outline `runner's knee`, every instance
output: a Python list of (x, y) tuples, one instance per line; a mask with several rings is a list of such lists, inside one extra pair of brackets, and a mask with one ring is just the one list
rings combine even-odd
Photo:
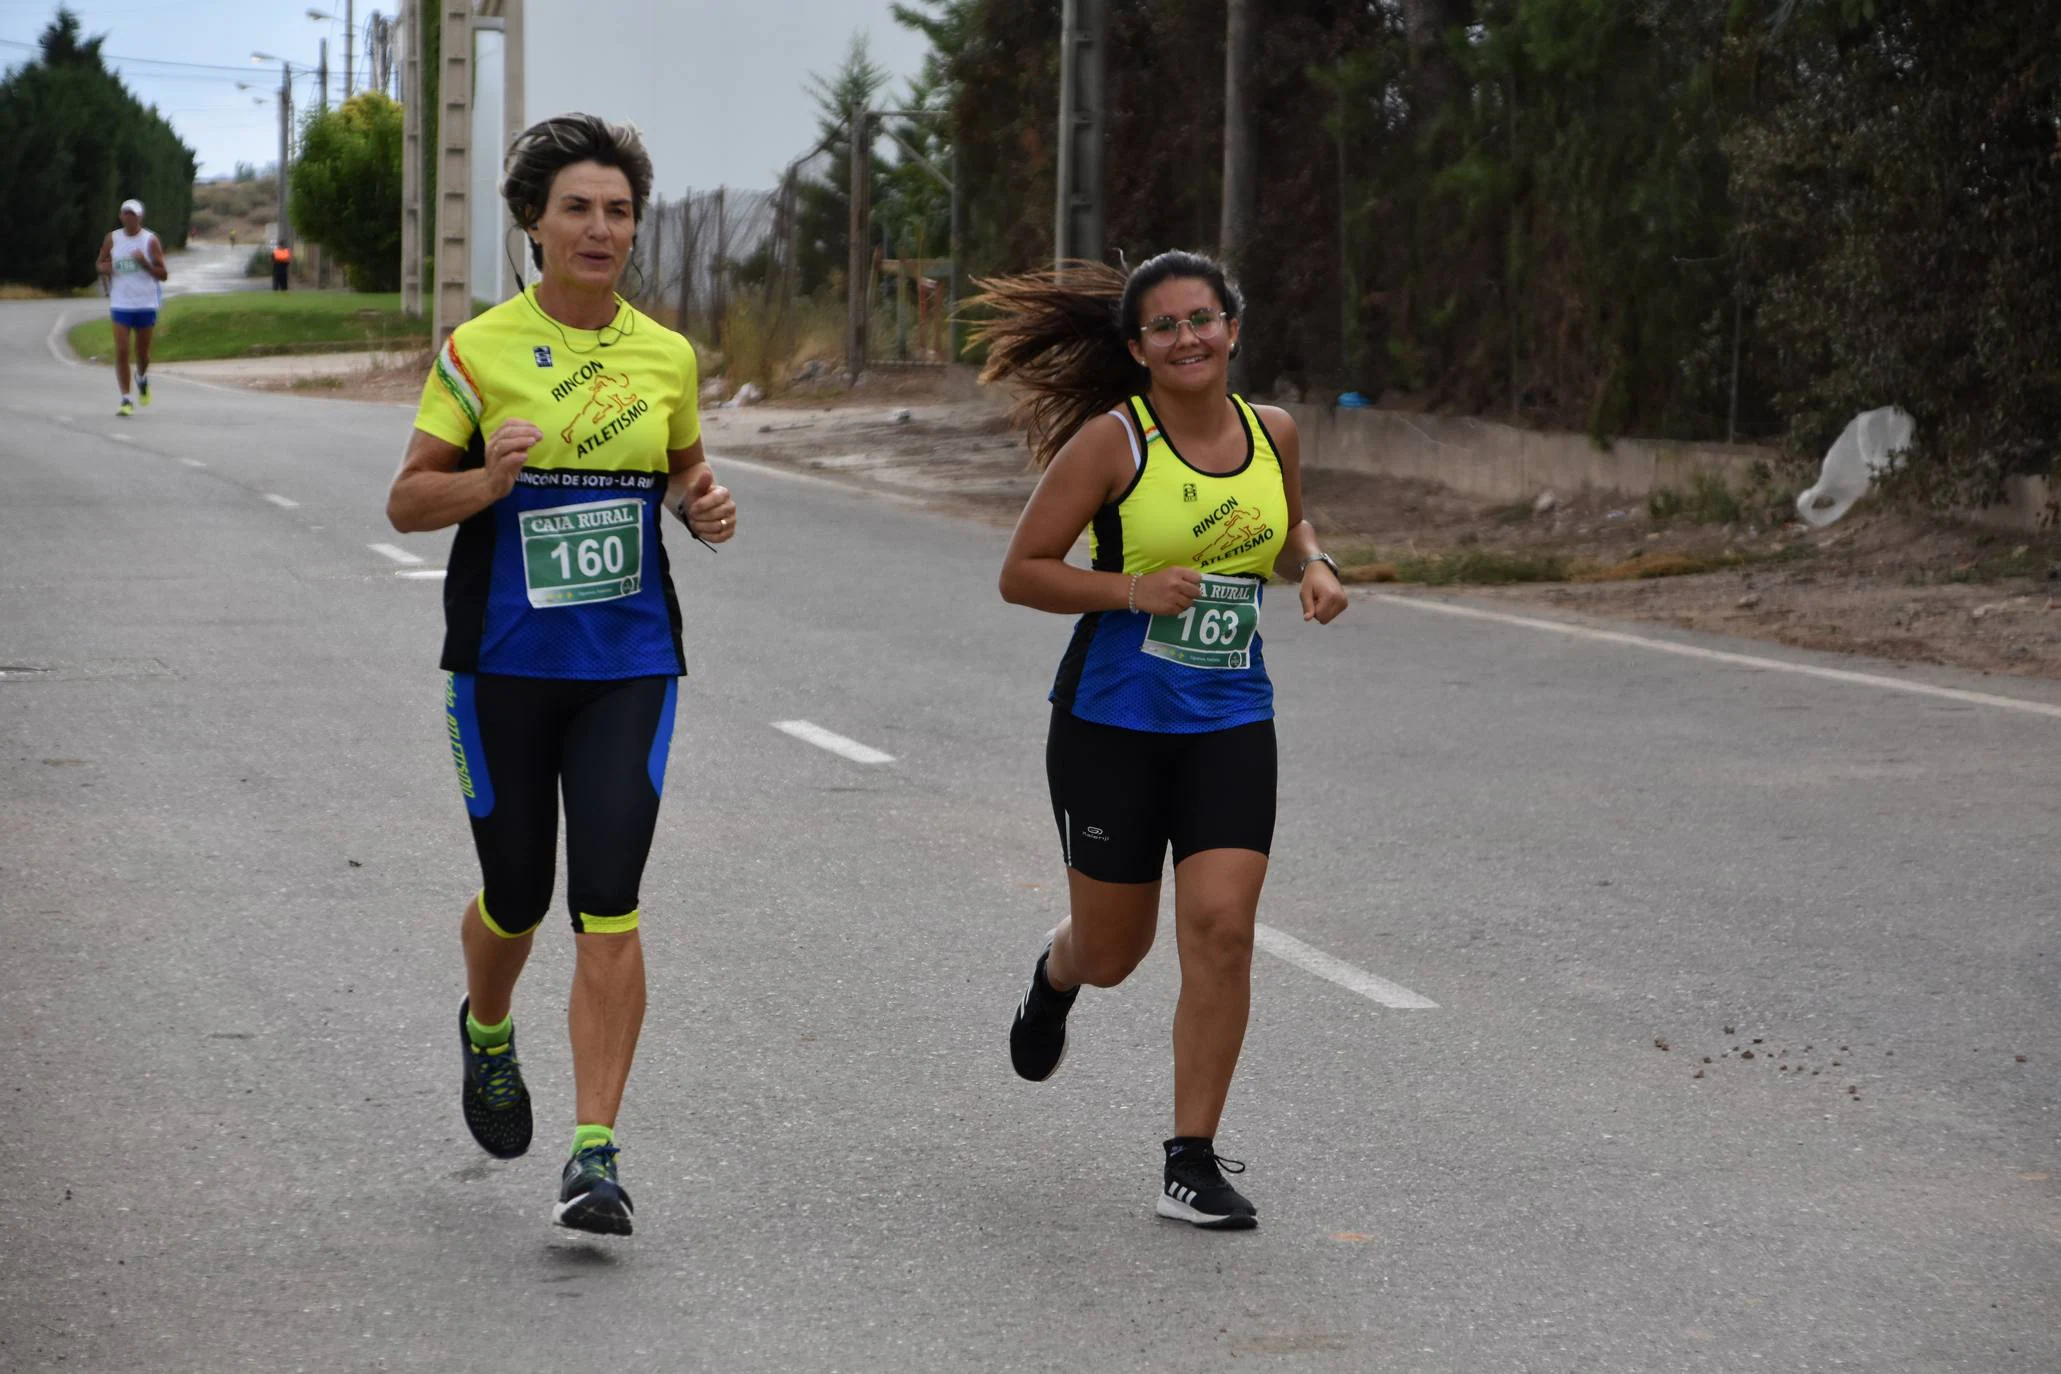
[(1182, 911), (1179, 916), (1181, 932), (1180, 944), (1183, 963), (1199, 962), (1204, 967), (1233, 973), (1250, 966), (1254, 942), (1254, 913), (1241, 902), (1206, 900)]
[(1119, 938), (1084, 938), (1080, 924), (1075, 922), (1072, 940), (1073, 974), (1081, 983), (1102, 988), (1114, 987), (1125, 981), (1149, 953), (1152, 943), (1152, 932), (1148, 929), (1142, 939), (1135, 936)]
[(519, 891), (512, 893), (495, 892), (491, 900), (485, 888), (475, 900), (483, 924), (496, 935), (506, 939), (517, 939), (532, 933), (541, 923), (549, 908), (550, 894), (548, 886), (539, 897), (529, 898)]
[(638, 930), (641, 919), (641, 910), (633, 903), (624, 909), (615, 904), (574, 902), (571, 907), (571, 918), (574, 931), (580, 934), (626, 934)]

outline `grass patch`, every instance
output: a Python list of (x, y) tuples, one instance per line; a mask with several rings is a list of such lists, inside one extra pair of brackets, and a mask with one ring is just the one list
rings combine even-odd
[(1588, 566), (1577, 569), (1572, 580), (1586, 582), (1645, 580), (1694, 575), (1737, 568), (1758, 561), (1765, 561), (1742, 553), (1728, 551), (1710, 555), (1690, 555), (1667, 553), (1630, 558), (1616, 564), (1602, 567)]
[[(174, 297), (161, 310), (152, 349), (153, 362), (189, 361), (269, 355), (361, 350), (376, 351), (413, 351), (427, 346), (430, 321), (403, 316), (398, 293), (374, 294), (311, 292), (246, 292)], [(68, 337), (74, 352), (83, 357), (112, 355), (112, 330), (109, 320), (101, 318), (73, 327)]]
[(22, 283), (0, 282), (0, 301), (15, 301), (81, 298), (93, 293), (92, 288), (80, 288), (69, 291), (53, 291)]
[(1547, 553), (1509, 552), (1476, 548), (1466, 548), (1443, 554), (1370, 555), (1346, 565), (1341, 580), (1349, 584), (1395, 582), (1435, 586), (1460, 585), (1502, 585), (1569, 580), (1571, 565), (1563, 556)]
[(1687, 492), (1665, 487), (1650, 493), (1647, 504), (1649, 513), (1654, 519), (1664, 521), (1680, 519), (1699, 524), (1726, 524), (1738, 522), (1744, 514), (1745, 504), (1718, 473), (1700, 470), (1693, 475)]

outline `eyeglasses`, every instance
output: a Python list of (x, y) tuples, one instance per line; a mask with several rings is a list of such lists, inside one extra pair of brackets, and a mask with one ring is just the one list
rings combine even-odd
[(1162, 315), (1143, 322), (1140, 332), (1149, 342), (1170, 346), (1176, 340), (1183, 325), (1188, 326), (1198, 340), (1214, 339), (1223, 332), (1225, 317), (1220, 310), (1209, 308), (1199, 308), (1185, 317)]

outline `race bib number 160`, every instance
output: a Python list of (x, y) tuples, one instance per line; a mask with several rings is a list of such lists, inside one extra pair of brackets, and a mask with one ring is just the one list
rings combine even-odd
[(640, 588), (644, 502), (635, 498), (589, 502), (521, 513), (519, 519), (528, 603), (532, 608), (545, 609), (616, 599), (634, 594)]

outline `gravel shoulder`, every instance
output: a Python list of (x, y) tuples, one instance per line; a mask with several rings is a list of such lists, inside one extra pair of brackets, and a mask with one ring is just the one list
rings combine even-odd
[[(1486, 504), (1427, 482), (1329, 470), (1305, 473), (1306, 502), (1321, 535), (1357, 580), (1408, 588), (1430, 571), (1442, 590), (1586, 615), (1643, 621), (1806, 648), (2020, 676), (2061, 677), (2061, 537), (2008, 534), (1875, 508), (1866, 502), (1829, 530), (1810, 530), (1773, 507), (1721, 524), (1657, 518), (1644, 506), (1567, 497), (1546, 508)], [(962, 517), (1010, 526), (1037, 481), (996, 396), (946, 400), (932, 375), (870, 375), (856, 392), (827, 381), (766, 404), (704, 410), (711, 450), (900, 494)], [(208, 366), (210, 381), (349, 399), (413, 404), (425, 359), (365, 356), (260, 360)], [(1511, 580), (1559, 566), (1567, 574), (1554, 580)]]

